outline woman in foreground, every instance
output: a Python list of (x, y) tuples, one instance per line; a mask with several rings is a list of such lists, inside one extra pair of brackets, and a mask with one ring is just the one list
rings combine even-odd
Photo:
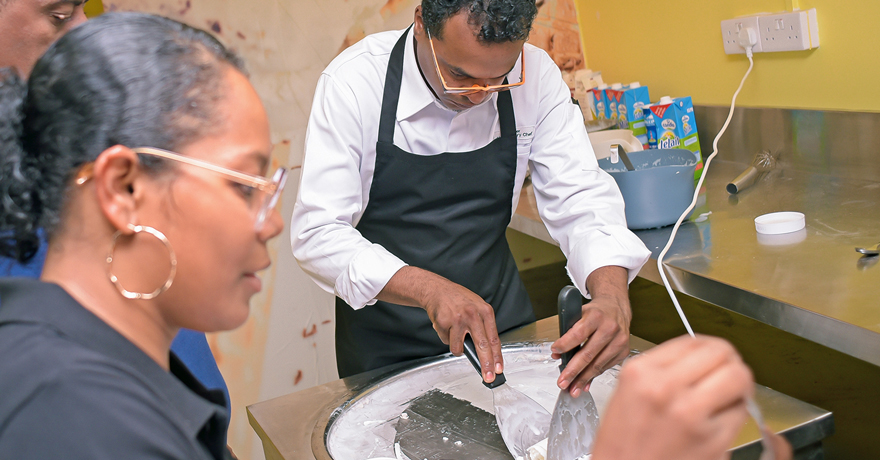
[(41, 280), (3, 279), (0, 290), (0, 458), (20, 459), (219, 458), (227, 456), (224, 427), (228, 412), (221, 393), (206, 391), (168, 349), (180, 327), (209, 332), (234, 329), (247, 319), (249, 299), (262, 288), (257, 273), (270, 265), (266, 243), (283, 229), (274, 205), (287, 172), (282, 169), (266, 178), (271, 146), (267, 117), (260, 100), (244, 74), (240, 61), (207, 33), (164, 18), (134, 13), (105, 14), (75, 29), (55, 43), (37, 63), (26, 85), (8, 70), (2, 74), (0, 130), (0, 186), (2, 253), (25, 261), (36, 247), (38, 227), (46, 230), (50, 246)]

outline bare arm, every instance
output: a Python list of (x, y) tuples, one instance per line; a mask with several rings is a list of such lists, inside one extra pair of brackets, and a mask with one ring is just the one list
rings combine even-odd
[(495, 374), (503, 372), (503, 361), (493, 308), (478, 295), (466, 288), (432, 272), (406, 265), (396, 273), (377, 296), (378, 300), (425, 309), (440, 339), (450, 346), (450, 351), (457, 356), (463, 354), (463, 341), (466, 333), (470, 333), (474, 341), (485, 381), (492, 382), (495, 378)]

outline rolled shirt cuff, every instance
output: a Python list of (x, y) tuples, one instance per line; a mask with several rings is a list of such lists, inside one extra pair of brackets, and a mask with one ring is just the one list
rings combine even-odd
[(356, 310), (376, 303), (376, 298), (394, 274), (407, 264), (379, 244), (372, 244), (356, 254), (347, 267), (336, 280), (334, 288), (335, 294)]
[(585, 297), (590, 298), (586, 285), (587, 278), (594, 270), (606, 266), (619, 266), (628, 270), (628, 283), (632, 282), (639, 272), (642, 266), (649, 260), (651, 253), (641, 240), (626, 227), (617, 225), (611, 225), (598, 228), (586, 235), (573, 247), (568, 259), (566, 269), (573, 283)]

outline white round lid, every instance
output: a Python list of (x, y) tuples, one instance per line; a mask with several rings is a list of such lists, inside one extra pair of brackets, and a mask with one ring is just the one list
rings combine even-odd
[(611, 85), (611, 87), (612, 89), (617, 90), (622, 89), (623, 86), (622, 83), (615, 83)]
[(673, 99), (669, 96), (663, 96), (658, 103), (662, 105), (669, 104), (673, 103)]
[(604, 89), (608, 88), (608, 85), (604, 83), (601, 84), (596, 88), (600, 89)]
[(805, 228), (805, 217), (803, 213), (797, 212), (776, 212), (762, 215), (754, 219), (757, 233), (768, 234), (781, 234), (795, 232)]
[(632, 82), (631, 84), (630, 82), (629, 88), (633, 89), (638, 88), (641, 86), (639, 82)]

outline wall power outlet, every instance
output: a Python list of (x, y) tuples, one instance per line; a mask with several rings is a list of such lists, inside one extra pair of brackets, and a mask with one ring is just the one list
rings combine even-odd
[[(758, 32), (759, 30), (759, 21), (757, 16), (751, 16), (747, 17), (743, 17), (726, 20), (721, 22), (722, 35), (724, 46), (725, 54), (745, 54), (747, 50), (738, 43), (739, 34), (742, 29), (751, 28)], [(753, 52), (762, 52), (763, 44), (758, 33), (759, 38), (757, 43), (753, 48)]]
[(753, 53), (809, 50), (819, 47), (818, 23), (816, 16), (816, 9), (768, 14), (764, 14), (735, 18), (721, 22), (722, 38), (726, 54), (744, 54), (745, 50), (738, 42), (739, 30), (748, 27), (757, 29), (758, 42), (753, 48)]

